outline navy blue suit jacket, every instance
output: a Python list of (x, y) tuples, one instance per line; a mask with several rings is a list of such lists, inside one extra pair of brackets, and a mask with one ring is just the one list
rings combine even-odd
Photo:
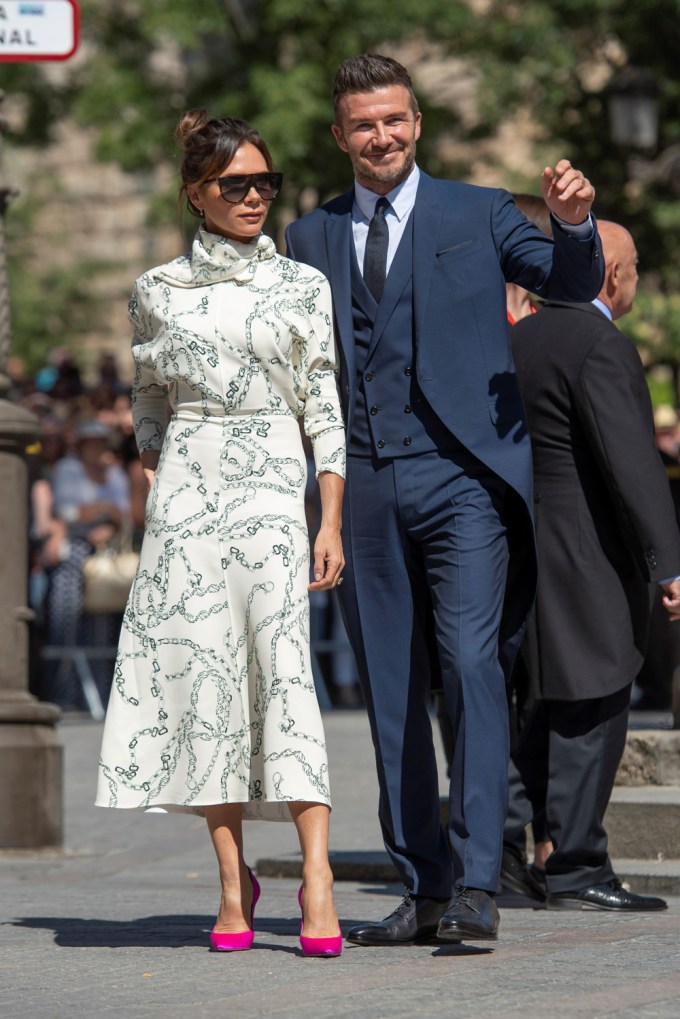
[[(598, 236), (582, 242), (555, 228), (555, 244), (519, 211), (506, 191), (434, 179), (422, 172), (413, 214), (413, 276), (416, 373), (422, 391), (439, 418), (462, 443), (518, 494), (527, 512), (514, 517), (524, 525), (510, 534), (511, 550), (523, 550), (522, 563), (511, 566), (511, 574), (521, 573), (522, 597), (514, 602), (505, 638), (511, 637), (513, 654), (535, 590), (535, 555), (530, 522), (532, 498), (532, 465), (530, 443), (510, 345), (504, 282), (513, 282), (546, 299), (588, 302), (600, 292), (605, 267)], [(286, 233), (289, 257), (321, 270), (331, 282), (340, 359), (340, 380), (345, 420), (350, 431), (356, 399), (355, 349), (352, 319), (350, 260), (355, 257), (351, 219), (353, 189), (290, 225)], [(391, 309), (381, 303), (374, 328), (378, 336)]]

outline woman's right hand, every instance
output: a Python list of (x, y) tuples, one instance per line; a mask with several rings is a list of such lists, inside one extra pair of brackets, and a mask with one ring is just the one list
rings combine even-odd
[(160, 456), (160, 450), (145, 450), (140, 453), (140, 460), (142, 465), (143, 471), (148, 486), (150, 489), (153, 483)]

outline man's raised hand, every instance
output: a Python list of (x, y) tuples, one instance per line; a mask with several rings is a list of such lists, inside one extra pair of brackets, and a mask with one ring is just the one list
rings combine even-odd
[(581, 224), (587, 219), (595, 196), (594, 188), (580, 170), (574, 168), (568, 160), (562, 158), (553, 169), (547, 165), (543, 171), (541, 179), (541, 186), (543, 197), (549, 209), (557, 218), (573, 225)]

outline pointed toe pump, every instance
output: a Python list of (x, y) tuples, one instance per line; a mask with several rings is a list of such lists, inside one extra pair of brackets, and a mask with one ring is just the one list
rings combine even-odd
[(254, 938), (254, 917), (255, 907), (260, 896), (260, 886), (253, 872), (248, 867), (248, 873), (252, 883), (252, 897), (250, 921), (250, 930), (238, 932), (222, 932), (212, 931), (210, 937), (210, 944), (213, 951), (230, 952), (247, 950), (251, 948)]
[(298, 893), (298, 901), (302, 918), (300, 932), (300, 943), (303, 955), (310, 957), (330, 957), (339, 956), (342, 951), (342, 935), (340, 931), (337, 936), (316, 938), (310, 937), (304, 935), (304, 913), (302, 903), (302, 885)]

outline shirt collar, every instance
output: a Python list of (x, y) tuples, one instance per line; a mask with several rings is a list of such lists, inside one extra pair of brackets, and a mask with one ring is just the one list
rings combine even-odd
[(613, 321), (613, 316), (612, 312), (608, 306), (598, 298), (595, 298), (591, 303), (607, 317), (610, 322)]
[[(407, 178), (385, 196), (390, 203), (392, 210), (400, 222), (410, 214), (415, 203), (420, 174), (419, 168), (415, 165)], [(377, 200), (381, 196), (368, 189), (355, 180), (354, 189), (354, 203), (363, 218), (370, 222), (373, 216)]]

